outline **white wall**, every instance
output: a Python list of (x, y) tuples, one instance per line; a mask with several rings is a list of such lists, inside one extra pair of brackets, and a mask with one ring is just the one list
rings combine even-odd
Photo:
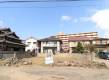
[(60, 47), (61, 49), (60, 43), (58, 40), (57, 45), (57, 52), (60, 52)]
[(51, 41), (47, 43), (45, 43), (46, 41), (45, 42), (41, 42), (41, 53), (45, 52), (43, 51), (43, 47), (57, 47), (57, 52), (60, 52), (60, 46), (61, 48), (60, 43), (59, 41), (53, 42), (55, 41)]
[(35, 50), (38, 49), (37, 40), (34, 38), (28, 38), (25, 42), (26, 46), (25, 51), (31, 50), (29, 51), (31, 51), (35, 49)]

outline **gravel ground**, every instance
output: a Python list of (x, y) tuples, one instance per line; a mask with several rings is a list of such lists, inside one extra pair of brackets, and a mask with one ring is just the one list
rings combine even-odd
[(27, 67), (0, 67), (0, 80), (109, 80), (109, 70), (107, 69), (90, 69), (86, 68), (70, 67), (41, 67), (33, 66), (29, 66)]

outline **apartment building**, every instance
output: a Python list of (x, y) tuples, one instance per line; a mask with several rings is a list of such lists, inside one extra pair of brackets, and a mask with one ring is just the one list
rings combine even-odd
[(74, 37), (81, 36), (85, 36), (93, 38), (98, 38), (98, 32), (85, 32), (87, 33), (82, 33), (72, 34), (68, 34), (69, 37)]
[[(86, 36), (86, 39), (87, 39), (87, 37), (90, 41), (89, 37), (90, 38), (98, 38), (98, 33), (96, 32), (90, 32), (84, 33), (70, 34), (65, 34), (62, 32), (58, 33), (56, 36), (60, 39), (62, 40), (62, 50), (65, 52), (69, 52), (70, 49), (71, 51), (70, 47), (71, 49), (71, 44), (70, 46), (69, 43), (70, 41), (70, 45), (72, 40), (71, 39), (72, 37), (74, 42), (74, 39), (76, 44), (78, 41), (79, 40), (81, 40), (81, 38), (83, 41), (87, 43), (87, 41), (88, 40), (84, 40), (83, 39), (85, 39)], [(77, 40), (77, 41), (76, 42), (76, 40)]]
[(69, 43), (68, 45), (69, 41), (68, 38), (69, 40), (69, 36), (61, 32), (57, 34), (56, 37), (60, 39), (61, 41), (62, 39), (62, 51), (64, 52), (68, 52), (69, 50)]
[(97, 32), (86, 32), (88, 33), (84, 33), (72, 34), (68, 34), (60, 33), (56, 35), (56, 36), (62, 40), (62, 47), (63, 51), (72, 52), (73, 50), (73, 48), (74, 50), (77, 45), (79, 41), (80, 42), (81, 42), (83, 46), (87, 45), (87, 44), (91, 45), (89, 44), (93, 44), (95, 48), (97, 48), (99, 50), (104, 50), (108, 49), (109, 45), (108, 46), (109, 42), (109, 39), (107, 38), (101, 38), (99, 37)]

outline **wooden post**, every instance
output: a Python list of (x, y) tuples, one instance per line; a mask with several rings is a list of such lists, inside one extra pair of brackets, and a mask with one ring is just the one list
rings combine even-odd
[(14, 52), (14, 55), (13, 57), (15, 60), (16, 56), (16, 52)]

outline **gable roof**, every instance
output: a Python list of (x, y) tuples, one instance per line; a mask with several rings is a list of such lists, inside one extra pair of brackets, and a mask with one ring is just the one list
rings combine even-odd
[(89, 41), (94, 39), (92, 37), (82, 36), (71, 36), (73, 37), (69, 37), (69, 41)]
[(60, 39), (55, 36), (50, 36), (50, 37), (41, 39), (38, 41), (62, 41)]
[(0, 28), (0, 31), (11, 31), (10, 28)]
[(93, 40), (109, 40), (109, 38), (96, 38)]
[(26, 40), (32, 39), (37, 40), (38, 40), (38, 39), (32, 36), (28, 37)]

